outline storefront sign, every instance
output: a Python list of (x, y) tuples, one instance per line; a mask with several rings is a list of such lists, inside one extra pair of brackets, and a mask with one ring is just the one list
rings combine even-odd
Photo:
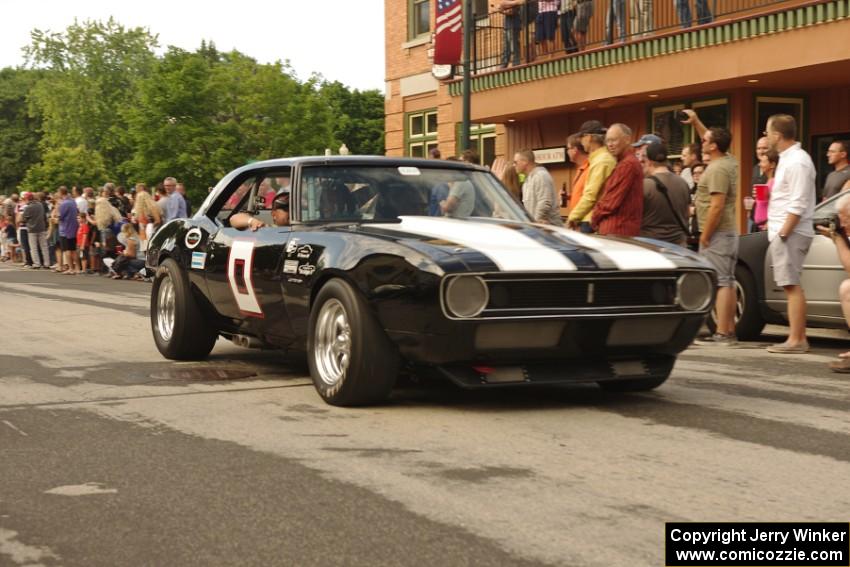
[(533, 150), (536, 163), (541, 164), (561, 164), (567, 162), (566, 146), (538, 149)]

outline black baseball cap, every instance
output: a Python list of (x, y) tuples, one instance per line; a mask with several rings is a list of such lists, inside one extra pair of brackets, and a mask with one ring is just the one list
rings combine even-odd
[(594, 134), (606, 134), (607, 129), (600, 121), (596, 120), (590, 120), (583, 123), (579, 131), (579, 135)]
[(279, 191), (276, 195), (273, 201), (272, 206), (272, 210), (289, 210), (290, 204), (290, 193), (287, 187), (287, 189)]
[(646, 146), (644, 154), (649, 161), (660, 163), (666, 162), (668, 158), (666, 145), (661, 142), (652, 141)]

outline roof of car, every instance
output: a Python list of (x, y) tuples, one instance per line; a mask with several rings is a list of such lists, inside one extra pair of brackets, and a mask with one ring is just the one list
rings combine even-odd
[[(419, 167), (425, 169), (432, 168), (477, 171), (487, 172), (487, 168), (461, 161), (377, 156), (349, 155), (351, 156), (308, 156), (281, 158), (252, 162), (231, 171), (222, 178), (211, 193), (215, 198), (225, 186), (238, 177), (257, 170), (281, 168), (292, 168), (296, 166), (372, 166), (395, 167)], [(212, 201), (208, 200), (198, 209), (197, 214), (205, 214)]]
[(460, 161), (377, 156), (355, 155), (347, 156), (309, 156), (282, 158), (253, 162), (239, 169), (247, 169), (272, 167), (291, 167), (297, 165), (329, 165), (348, 166), (353, 165), (390, 166), (410, 166), (428, 168), (434, 168), (469, 169), (487, 171), (484, 167)]

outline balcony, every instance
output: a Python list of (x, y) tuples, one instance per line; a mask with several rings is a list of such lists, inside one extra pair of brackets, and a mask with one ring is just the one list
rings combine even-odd
[[(850, 18), (850, 0), (636, 0), (588, 0), (585, 4), (593, 7), (585, 37), (564, 33), (569, 14), (558, 14), (554, 40), (548, 44), (535, 42), (538, 24), (537, 2), (531, 1), (518, 8), (513, 15), (497, 11), (476, 18), (474, 43), (472, 47), (472, 91), (476, 92), (696, 49), (719, 45), (833, 21)], [(516, 34), (515, 52), (505, 54), (506, 39)], [(451, 96), (461, 95), (461, 84), (456, 80), (448, 86)], [(634, 4), (650, 8), (644, 14), (632, 12)], [(616, 8), (623, 8), (619, 19), (614, 17), (610, 9), (612, 2)]]

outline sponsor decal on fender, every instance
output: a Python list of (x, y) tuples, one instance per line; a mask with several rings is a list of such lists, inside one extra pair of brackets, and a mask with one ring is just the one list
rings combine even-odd
[(303, 264), (298, 269), (298, 274), (306, 276), (310, 276), (314, 274), (316, 270), (315, 266), (311, 264)]
[(200, 252), (193, 252), (191, 259), (191, 268), (201, 270), (205, 269), (205, 265), (207, 254)]
[(298, 272), (298, 260), (285, 260), (283, 270), (284, 274), (294, 274)]
[(303, 245), (298, 248), (297, 253), (297, 257), (300, 259), (307, 259), (311, 256), (313, 252), (313, 248), (309, 245)]
[(185, 244), (187, 248), (192, 249), (196, 248), (202, 240), (202, 234), (200, 229), (196, 227), (192, 227), (186, 234), (185, 239)]

